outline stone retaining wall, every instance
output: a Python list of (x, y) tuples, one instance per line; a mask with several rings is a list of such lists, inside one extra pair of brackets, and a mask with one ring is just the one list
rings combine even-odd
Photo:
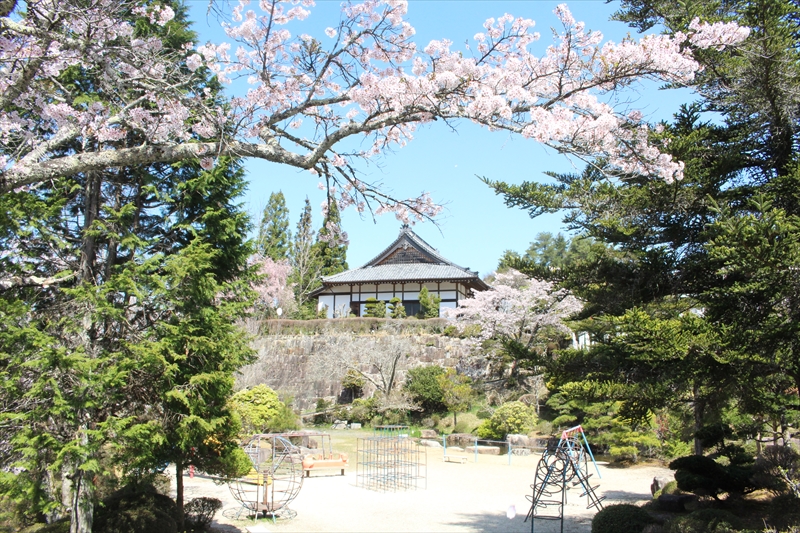
[[(265, 335), (257, 337), (252, 346), (257, 352), (257, 361), (243, 368), (237, 378), (237, 388), (244, 388), (263, 383), (280, 393), (293, 396), (295, 408), (304, 409), (312, 408), (318, 398), (335, 399), (342, 395), (341, 376), (332, 371), (321, 377), (315, 365), (315, 359), (335, 347), (342, 334), (346, 335), (356, 343), (362, 342), (372, 350), (394, 336), (383, 332), (360, 334), (346, 333), (333, 333), (313, 335)], [(408, 358), (401, 362), (396, 382), (399, 386), (404, 380), (406, 369), (434, 364), (446, 367), (454, 367), (460, 359), (468, 354), (468, 346), (465, 340), (433, 334), (401, 333), (393, 337), (402, 337), (413, 347)], [(364, 392), (367, 397), (373, 392), (368, 385)], [(361, 367), (362, 372), (370, 373), (373, 369)]]

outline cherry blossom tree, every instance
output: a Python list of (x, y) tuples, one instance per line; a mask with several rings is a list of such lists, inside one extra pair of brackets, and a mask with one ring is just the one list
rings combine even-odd
[[(507, 377), (516, 379), (521, 376), (520, 370), (524, 370), (535, 378), (531, 386), (534, 394), (539, 395), (543, 384), (540, 375), (542, 356), (546, 354), (549, 344), (572, 333), (565, 323), (566, 319), (581, 309), (581, 302), (564, 289), (558, 289), (553, 283), (530, 278), (510, 268), (506, 273), (497, 273), (491, 290), (476, 293), (472, 298), (461, 301), (457, 310), (447, 310), (450, 316), (454, 316), (462, 331), (471, 329), (474, 334), (473, 351), (479, 355), (480, 362), (485, 363), (487, 354), (495, 354), (489, 360), (499, 360)], [(504, 367), (510, 361), (510, 370)]]
[[(689, 85), (700, 66), (692, 57), (693, 48), (732, 46), (746, 37), (748, 31), (733, 24), (693, 22), (689, 34), (647, 35), (638, 41), (604, 42), (601, 33), (588, 31), (562, 4), (556, 10), (560, 28), (553, 30), (554, 42), (540, 58), (527, 49), (540, 35), (533, 31), (534, 21), (509, 15), (487, 20), (466, 50), (454, 50), (449, 40), (432, 41), (420, 49), (413, 40), (414, 28), (404, 20), (408, 6), (405, 0), (368, 0), (344, 5), (340, 21), (321, 36), (290, 32), (311, 12), (312, 0), (263, 0), (252, 10), (244, 0), (233, 9), (223, 27), (232, 43), (187, 45), (176, 51), (156, 36), (137, 36), (129, 19), (131, 13), (155, 24), (167, 24), (174, 14), (170, 7), (138, 0), (33, 0), (17, 5), (5, 1), (0, 32), (0, 190), (9, 191), (92, 170), (199, 158), (204, 168), (210, 168), (219, 156), (255, 157), (300, 168), (321, 176), (340, 209), (353, 204), (358, 210), (394, 211), (401, 220), (434, 216), (440, 208), (426, 195), (409, 199), (395, 198), (356, 177), (356, 163), (411, 140), (416, 126), (438, 119), (467, 119), (487, 127), (513, 132), (591, 161), (599, 156), (621, 171), (657, 173), (667, 179), (680, 179), (683, 166), (648, 143), (648, 129), (640, 113), (617, 113), (604, 97), (644, 78)], [(69, 69), (93, 73), (97, 91), (110, 96), (102, 102), (77, 98), (60, 79)], [(245, 95), (221, 103), (200, 80), (210, 71), (222, 82), (240, 80), (250, 86)], [(348, 139), (368, 136), (367, 148), (357, 148)]]
[(280, 309), (288, 315), (295, 311), (296, 305), (292, 288), (288, 281), (292, 268), (287, 260), (276, 261), (269, 257), (257, 255), (251, 258), (251, 263), (257, 267), (257, 273), (258, 280), (252, 287), (256, 293), (256, 313), (270, 319), (278, 316), (277, 310)]

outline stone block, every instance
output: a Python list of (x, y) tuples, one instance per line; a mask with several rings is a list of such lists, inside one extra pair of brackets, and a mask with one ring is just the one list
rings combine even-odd
[(474, 453), (476, 449), (478, 454), (495, 455), (500, 455), (500, 447), (496, 446), (468, 446), (465, 451), (469, 452)]
[(434, 439), (438, 437), (436, 430), (428, 429), (424, 429), (420, 432), (421, 434), (421, 438), (428, 439)]

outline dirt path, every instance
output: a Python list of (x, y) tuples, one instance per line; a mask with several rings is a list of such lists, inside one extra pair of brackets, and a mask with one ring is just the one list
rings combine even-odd
[[(223, 509), (217, 516), (215, 527), (218, 532), (244, 531), (257, 525), (264, 531), (283, 532), (469, 532), (528, 533), (531, 521), (523, 522), (530, 506), (525, 496), (530, 493), (539, 456), (514, 457), (509, 467), (507, 457), (480, 456), (477, 463), (470, 461), (464, 464), (442, 462), (442, 449), (427, 449), (426, 487), (408, 491), (382, 493), (356, 487), (355, 464), (343, 476), (315, 474), (305, 480), (298, 496), (289, 506), (297, 514), (292, 520), (238, 520), (234, 518), (239, 508), (226, 485), (216, 485), (211, 479), (201, 476), (185, 477), (186, 499), (202, 496), (216, 497), (223, 501)], [(672, 478), (672, 473), (666, 468), (647, 466), (619, 469), (600, 464), (600, 479), (595, 475), (592, 480), (599, 496), (605, 496), (604, 504), (619, 503), (640, 503), (650, 499), (650, 484), (655, 476)], [(586, 510), (586, 498), (580, 498), (578, 487), (568, 491), (568, 502), (565, 508), (564, 531), (568, 533), (588, 533), (594, 510)], [(552, 533), (560, 531), (558, 521), (537, 520), (535, 526), (536, 533)], [(513, 504), (518, 514), (512, 519), (506, 518), (507, 511)]]

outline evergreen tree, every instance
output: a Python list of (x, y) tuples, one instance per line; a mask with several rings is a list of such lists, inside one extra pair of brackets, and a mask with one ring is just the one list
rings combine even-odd
[[(15, 407), (13, 419), (0, 425), (0, 441), (4, 443), (0, 483), (3, 496), (26, 501), (23, 510), (29, 520), (53, 519), (71, 509), (71, 532), (89, 533), (92, 529), (95, 479), (103, 472), (99, 453), (124, 439), (133, 448), (136, 435), (130, 431), (148, 420), (163, 423), (180, 417), (163, 388), (185, 383), (208, 379), (206, 363), (229, 376), (213, 375), (225, 383), (248, 350), (241, 336), (228, 334), (212, 358), (191, 346), (190, 337), (219, 335), (218, 327), (233, 328), (230, 314), (220, 323), (215, 299), (224, 294), (225, 305), (239, 305), (249, 298), (247, 291), (233, 289), (234, 280), (247, 273), (244, 261), (251, 250), (243, 243), (248, 227), (246, 215), (231, 201), (245, 189), (239, 167), (222, 158), (214, 172), (203, 172), (197, 161), (87, 172), (51, 181), (36, 188), (1, 195), (4, 216), (0, 217), (0, 258), (4, 271), (19, 279), (0, 294), (0, 308), (7, 310), (0, 323), (0, 367), (8, 370), (1, 382), (3, 403)], [(158, 33), (174, 51), (197, 36), (188, 30), (185, 6), (174, 1), (175, 18), (163, 28), (131, 13), (137, 37)], [(109, 96), (97, 91), (92, 72), (69, 67), (59, 75), (59, 88), (73, 101), (103, 104)], [(225, 387), (208, 380), (208, 388), (198, 388), (192, 415), (199, 419), (218, 420), (210, 406), (224, 402)], [(168, 332), (176, 343), (183, 334), (185, 346), (167, 365), (150, 364), (142, 349), (165, 341)], [(201, 433), (174, 432), (162, 426), (163, 441), (159, 445), (176, 453), (189, 447), (202, 447)], [(193, 284), (223, 290), (198, 306), (187, 294)], [(205, 93), (210, 103), (222, 104), (215, 95), (219, 85), (210, 79), (185, 89)], [(145, 455), (137, 458), (137, 465), (161, 465), (163, 456)], [(127, 139), (106, 142), (109, 147), (141, 143), (141, 139), (131, 133)], [(232, 448), (229, 434), (218, 433), (223, 458)], [(165, 329), (176, 320), (186, 322), (181, 334)], [(192, 282), (178, 272), (201, 268)], [(80, 153), (84, 147), (74, 143), (59, 149)], [(119, 454), (122, 466), (133, 468), (131, 458)], [(8, 474), (13, 466), (24, 468), (25, 475)], [(184, 377), (175, 379), (176, 364)], [(194, 458), (198, 464), (212, 456)], [(181, 307), (194, 305), (191, 314)], [(149, 418), (161, 411), (163, 418)]]
[[(799, 14), (796, 3), (785, 0), (674, 3), (663, 0), (624, 0), (617, 17), (642, 30), (661, 23), (669, 34), (687, 30), (695, 16), (709, 22), (734, 20), (752, 29), (750, 37), (735, 49), (698, 51), (697, 58), (706, 66), (695, 86), (701, 101), (684, 107), (654, 140), (668, 153), (685, 163), (684, 180), (670, 184), (654, 177), (621, 175), (609, 181), (607, 169), (588, 168), (580, 175), (555, 175), (558, 185), (491, 183), (509, 206), (525, 208), (532, 215), (568, 208), (565, 223), (608, 246), (596, 260), (561, 274), (563, 283), (586, 301), (584, 326), (594, 331), (595, 346), (558, 378), (565, 387), (571, 379), (593, 394), (624, 400), (623, 412), (636, 411), (640, 418), (665, 402), (662, 387), (685, 392), (695, 406), (695, 436), (705, 424), (718, 423), (723, 409), (734, 399), (757, 420), (784, 420), (798, 415), (797, 394), (786, 396), (786, 390), (797, 390), (793, 330), (775, 326), (794, 314), (792, 271), (794, 267), (793, 218), (800, 210), (796, 162), (800, 119), (797, 88), (800, 71), (797, 41)], [(563, 373), (571, 357), (561, 357), (553, 371)], [(707, 111), (718, 113), (722, 120), (704, 121)], [(683, 364), (672, 361), (676, 354), (686, 354)], [(671, 349), (659, 349), (656, 343), (674, 343)], [(702, 314), (688, 323), (688, 313)], [(703, 332), (693, 343), (685, 338)], [(674, 372), (678, 364), (690, 374)], [(723, 394), (707, 394), (713, 387)]]
[(331, 201), (324, 219), (322, 227), (319, 231), (316, 245), (321, 263), (321, 276), (329, 276), (343, 272), (348, 269), (346, 258), (347, 249), (346, 238), (346, 234), (343, 234), (341, 228), (341, 217), (337, 206), (335, 202)]
[(268, 257), (276, 261), (288, 259), (291, 246), (291, 233), (289, 229), (288, 212), (283, 193), (279, 192), (271, 194), (263, 212), (256, 243), (256, 251), (263, 256)]
[(393, 297), (390, 301), (388, 306), (390, 317), (394, 319), (401, 319), (406, 318), (406, 312), (405, 307), (399, 297)]
[(366, 311), (364, 316), (367, 317), (382, 318), (386, 318), (386, 306), (384, 301), (379, 301), (375, 298), (371, 298), (366, 299), (365, 307)]
[(438, 295), (431, 295), (426, 286), (422, 288), (419, 294), (420, 310), (418, 314), (418, 318), (422, 319), (435, 318), (439, 316), (439, 308), (441, 301), (441, 297)]
[(300, 308), (300, 318), (316, 318), (315, 306), (309, 301), (308, 294), (321, 285), (320, 279), (322, 267), (319, 255), (319, 247), (315, 245), (312, 227), (312, 209), (309, 201), (306, 196), (305, 205), (297, 225), (290, 260), (293, 270), (289, 280), (294, 287), (295, 297)]

